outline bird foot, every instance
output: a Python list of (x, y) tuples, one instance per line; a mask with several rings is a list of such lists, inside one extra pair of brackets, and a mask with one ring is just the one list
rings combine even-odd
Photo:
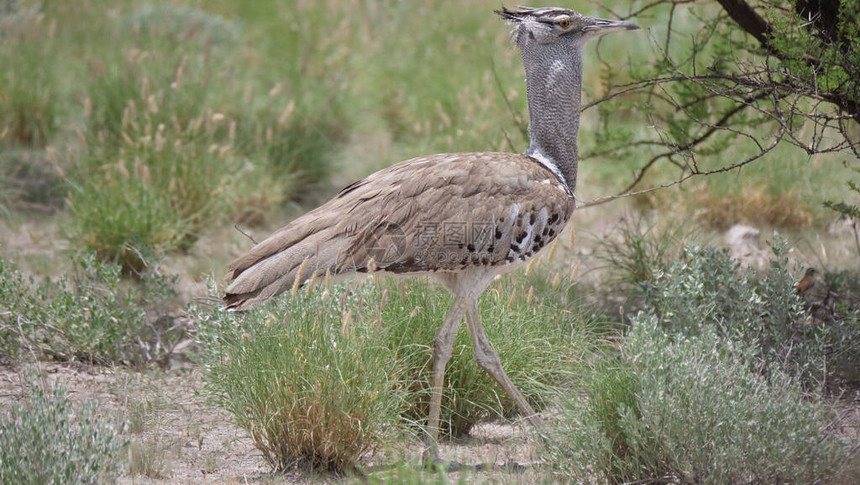
[(439, 457), (438, 448), (438, 444), (434, 438), (427, 436), (424, 441), (424, 450), (422, 454), (422, 462), (427, 469), (434, 468), (434, 465), (441, 461)]
[(442, 459), (437, 456), (429, 456), (425, 450), (425, 455), (423, 461), (424, 468), (429, 471), (442, 471), (446, 473), (457, 472), (469, 467), (468, 466), (456, 461), (450, 461)]
[(438, 443), (432, 440), (428, 439), (425, 444), (425, 448), (422, 457), (422, 463), (424, 468), (429, 471), (443, 471), (446, 473), (455, 472), (463, 469), (465, 465), (461, 463), (442, 459), (439, 455), (439, 450)]

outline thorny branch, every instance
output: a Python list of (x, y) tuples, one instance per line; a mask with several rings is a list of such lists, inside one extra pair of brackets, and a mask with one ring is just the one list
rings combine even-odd
[[(611, 14), (623, 19), (660, 19), (650, 31), (651, 42), (658, 56), (630, 82), (615, 85), (613, 66), (603, 62), (605, 94), (583, 107), (583, 112), (598, 106), (599, 116), (615, 115), (619, 101), (645, 112), (655, 132), (630, 138), (607, 136), (600, 146), (585, 154), (580, 159), (629, 155), (632, 149), (652, 151), (647, 161), (637, 169), (628, 183), (618, 194), (585, 202), (579, 207), (591, 207), (622, 197), (642, 194), (679, 184), (691, 178), (735, 170), (760, 159), (784, 142), (800, 148), (809, 155), (849, 150), (860, 159), (860, 68), (849, 53), (859, 45), (858, 33), (838, 29), (839, 0), (797, 0), (788, 6), (769, 0), (655, 0), (644, 5), (635, 5), (628, 15)], [(649, 172), (667, 162), (682, 169), (676, 179), (637, 191)], [(727, 146), (736, 146), (743, 140), (751, 155), (734, 162), (717, 164), (706, 155), (722, 154)], [(675, 17), (683, 10), (702, 21), (697, 32), (682, 32)], [(754, 39), (752, 43), (731, 35), (731, 30), (742, 30)], [(805, 43), (798, 32), (814, 39)], [(818, 5), (818, 12), (810, 4)]]
[(761, 151), (753, 155), (748, 158), (736, 163), (710, 170), (699, 170), (687, 172), (675, 180), (651, 187), (643, 190), (623, 192), (613, 195), (596, 198), (577, 205), (578, 209), (590, 207), (603, 204), (619, 198), (640, 195), (649, 193), (681, 184), (687, 180), (696, 176), (704, 176), (727, 172), (738, 169), (751, 163), (761, 158), (774, 149), (784, 137), (785, 133), (781, 131), (774, 138), (772, 142)]

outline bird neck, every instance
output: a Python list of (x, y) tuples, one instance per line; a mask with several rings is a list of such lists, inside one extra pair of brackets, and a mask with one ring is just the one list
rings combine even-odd
[(527, 93), (530, 121), (529, 125), (530, 145), (526, 154), (536, 159), (562, 178), (572, 193), (576, 184), (578, 159), (577, 144), (580, 117), (581, 89), (583, 49), (580, 45), (572, 49), (568, 46), (540, 50), (540, 55), (532, 56), (528, 50), (523, 50), (523, 58), (526, 74)]

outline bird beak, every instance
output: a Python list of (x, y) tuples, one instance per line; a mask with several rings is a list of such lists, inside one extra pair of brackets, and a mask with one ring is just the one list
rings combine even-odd
[(641, 27), (631, 22), (612, 20), (594, 18), (592, 23), (583, 27), (581, 31), (601, 35), (613, 32), (629, 30), (637, 30)]

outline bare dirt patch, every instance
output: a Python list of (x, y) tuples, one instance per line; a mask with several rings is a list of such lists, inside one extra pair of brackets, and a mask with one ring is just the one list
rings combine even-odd
[[(44, 363), (38, 365), (42, 377), (50, 384), (58, 384), (68, 389), (71, 400), (95, 400), (106, 417), (115, 420), (123, 429), (122, 437), (130, 442), (124, 451), (126, 464), (120, 483), (237, 483), (256, 482), (268, 474), (268, 470), (244, 432), (230, 422), (227, 414), (207, 406), (198, 393), (203, 386), (198, 370), (173, 373), (142, 373), (121, 369), (107, 369)], [(0, 369), (0, 403), (7, 404), (21, 399), (25, 392), (23, 370), (6, 367)]]
[[(203, 383), (200, 370), (196, 368), (169, 372), (101, 368), (72, 364), (40, 363), (34, 365), (45, 383), (65, 387), (72, 401), (96, 400), (103, 416), (119, 425), (128, 444), (123, 452), (124, 469), (119, 484), (205, 483), (210, 484), (280, 483), (295, 484), (352, 481), (344, 478), (303, 475), (298, 472), (273, 474), (244, 431), (232, 423), (227, 413), (209, 406), (201, 394)], [(543, 483), (548, 478), (534, 445), (520, 426), (504, 423), (481, 423), (468, 437), (440, 446), (440, 457), (460, 465), (449, 473), (450, 481), (457, 482), (461, 480), (498, 483)], [(370, 475), (384, 477), (391, 468), (390, 461), (408, 463), (417, 468), (421, 458), (422, 448), (418, 441), (400, 442), (382, 454), (386, 461), (370, 467)], [(0, 406), (4, 407), (23, 398), (26, 393), (24, 368), (0, 367)]]

